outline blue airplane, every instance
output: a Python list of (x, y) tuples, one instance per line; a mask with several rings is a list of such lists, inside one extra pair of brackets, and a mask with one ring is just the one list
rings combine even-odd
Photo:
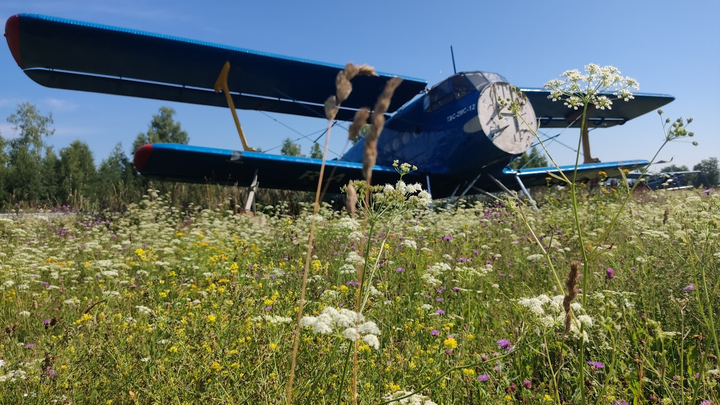
[[(323, 103), (329, 95), (335, 94), (335, 77), (344, 66), (318, 62), (158, 34), (34, 14), (17, 14), (6, 21), (5, 35), (12, 54), (19, 67), (35, 82), (48, 87), (225, 107), (230, 107), (243, 144), (243, 151), (172, 144), (144, 145), (136, 151), (134, 160), (137, 170), (145, 176), (187, 182), (256, 185), (259, 179), (261, 187), (297, 190), (316, 190), (321, 159), (272, 155), (256, 152), (248, 145), (234, 109), (258, 110), (314, 117), (325, 117)], [(547, 128), (582, 127), (578, 112), (548, 99), (549, 90), (521, 88), (527, 99), (517, 116), (498, 100), (518, 97), (503, 75), (477, 71), (457, 73), (428, 89), (426, 81), (406, 77), (394, 93), (385, 125), (378, 142), (378, 158), (373, 170), (373, 184), (394, 183), (398, 177), (392, 164), (395, 160), (412, 164), (420, 169), (404, 177), (407, 182), (420, 182), (437, 198), (542, 185), (554, 182), (555, 167), (514, 170), (507, 167), (512, 160), (525, 152), (535, 139), (526, 122), (536, 131), (538, 125)], [(616, 103), (611, 110), (590, 110), (583, 135), (586, 163), (579, 165), (576, 181), (594, 180), (602, 170), (610, 177), (619, 176), (619, 170), (633, 170), (649, 164), (644, 160), (600, 163), (590, 157), (587, 129), (619, 125), (671, 102), (673, 96), (658, 94), (637, 94), (630, 102)], [(353, 90), (336, 115), (336, 120), (351, 121), (359, 108), (373, 106), (387, 81), (396, 75), (380, 73), (376, 76), (359, 76), (353, 79)], [(362, 178), (363, 143), (362, 139), (339, 159), (328, 161), (326, 169), (329, 193), (335, 193), (350, 180)], [(563, 166), (561, 170), (573, 170), (575, 166)]]

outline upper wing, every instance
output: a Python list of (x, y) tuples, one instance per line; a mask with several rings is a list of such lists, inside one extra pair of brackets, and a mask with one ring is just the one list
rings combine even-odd
[[(17, 63), (31, 79), (44, 86), (218, 106), (227, 106), (224, 96), (213, 92), (214, 85), (225, 62), (230, 62), (231, 67), (228, 82), (236, 107), (318, 117), (324, 117), (323, 103), (329, 95), (335, 94), (335, 78), (341, 66), (259, 52), (246, 49), (121, 28), (32, 14), (18, 14), (9, 18), (6, 24), (5, 34), (11, 51)], [(338, 119), (352, 119), (355, 109), (374, 105), (387, 80), (395, 75), (381, 74), (377, 77), (359, 76), (353, 80), (354, 90), (343, 104), (344, 110), (338, 113)], [(403, 82), (395, 92), (388, 112), (393, 112), (425, 88), (425, 81), (404, 77)]]
[[(600, 110), (592, 109), (588, 111), (588, 119), (589, 127), (608, 127), (623, 124), (628, 121), (665, 105), (674, 100), (673, 96), (661, 94), (635, 93), (633, 99), (626, 101), (614, 101), (611, 109)], [(562, 102), (549, 100), (550, 91), (544, 89), (522, 88), (521, 91), (527, 96), (533, 107), (541, 127), (580, 127), (582, 121), (578, 118), (582, 112), (569, 108)], [(613, 94), (604, 94), (610, 98), (615, 98)]]
[[(638, 169), (646, 166), (651, 162), (644, 160), (630, 160), (628, 161), (591, 163), (578, 165), (577, 172), (576, 182), (584, 182), (594, 180), (603, 177), (621, 177), (620, 170), (629, 171)], [(502, 178), (506, 180), (517, 175), (523, 181), (524, 185), (529, 187), (546, 185), (551, 184), (559, 184), (563, 183), (551, 176), (550, 173), (557, 175), (560, 173), (557, 167), (550, 167), (530, 168), (518, 170), (508, 168), (504, 169)], [(568, 165), (566, 166), (560, 166), (560, 170), (572, 181), (575, 169), (575, 165)], [(604, 175), (600, 173), (604, 171)]]
[[(174, 144), (152, 144), (143, 146), (135, 152), (134, 163), (139, 172), (146, 176), (170, 180), (197, 183), (236, 184), (242, 186), (250, 186), (257, 171), (259, 184), (263, 188), (315, 191), (321, 165), (321, 159), (266, 154), (257, 152), (247, 152)], [(339, 193), (342, 186), (347, 184), (349, 180), (362, 179), (362, 163), (331, 160), (326, 162), (324, 175), (325, 183), (329, 183), (327, 190), (331, 193)], [(373, 170), (373, 184), (396, 183), (400, 176), (393, 167), (375, 166)], [(404, 177), (411, 182), (423, 181), (420, 177), (411, 174)]]

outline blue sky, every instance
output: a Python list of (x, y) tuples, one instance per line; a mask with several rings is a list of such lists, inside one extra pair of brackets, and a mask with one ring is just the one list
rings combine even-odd
[[(613, 65), (640, 82), (640, 92), (672, 94), (677, 100), (663, 108), (667, 117), (692, 117), (697, 148), (688, 141), (669, 144), (659, 158), (690, 166), (705, 158), (720, 157), (720, 132), (714, 122), (720, 114), (720, 2), (695, 0), (646, 2), (609, 0), (600, 2), (556, 1), (366, 1), (362, 2), (322, 1), (217, 1), (213, 2), (133, 0), (5, 0), (0, 3), (0, 15), (4, 20), (16, 13), (36, 13), (166, 34), (342, 65), (348, 61), (371, 64), (381, 71), (425, 79), (431, 85), (453, 73), (449, 47), (453, 45), (458, 70), (484, 70), (503, 74), (514, 86), (539, 87), (568, 69), (582, 69), (585, 64)], [(234, 149), (242, 149), (230, 115), (226, 109), (43, 88), (26, 77), (14, 62), (5, 43), (0, 48), (0, 133), (7, 139), (15, 135), (5, 119), (16, 110), (17, 104), (29, 100), (45, 114), (52, 112), (57, 133), (48, 141), (59, 150), (77, 138), (89, 144), (99, 164), (119, 141), (127, 152), (138, 133), (146, 131), (153, 114), (164, 104), (172, 107), (194, 145)], [(661, 121), (653, 112), (619, 127), (590, 132), (594, 155), (604, 161), (651, 158), (663, 140)], [(326, 126), (322, 120), (240, 110), (239, 115), (250, 144), (278, 154), (283, 138), (299, 139), (303, 152), (308, 154), (316, 133)], [(562, 132), (549, 149), (560, 165), (573, 163), (578, 130), (548, 131), (549, 136)], [(345, 133), (334, 131), (330, 148), (336, 153), (343, 152)]]

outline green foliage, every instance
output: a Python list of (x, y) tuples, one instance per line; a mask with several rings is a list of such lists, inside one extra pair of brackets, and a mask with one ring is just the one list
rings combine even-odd
[(701, 172), (695, 176), (694, 185), (696, 187), (704, 186), (707, 187), (713, 187), (718, 185), (720, 174), (720, 169), (718, 165), (718, 160), (715, 156), (707, 159), (702, 160), (692, 168), (693, 170), (697, 170)]
[(282, 145), (281, 152), (282, 155), (291, 156), (299, 156), (297, 157), (303, 156), (301, 153), (301, 147), (298, 143), (293, 143), (290, 138), (285, 138)]
[(536, 146), (534, 146), (529, 150), (524, 153), (511, 162), (509, 166), (513, 169), (529, 168), (538, 167), (548, 167), (548, 162), (546, 156), (540, 152)]
[(688, 167), (684, 165), (680, 166), (673, 164), (663, 168), (660, 172), (663, 173), (677, 172), (684, 171), (689, 171)]
[(316, 141), (311, 148), (310, 157), (313, 158), (318, 159), (322, 159), (323, 155), (323, 151), (319, 144)]
[(60, 159), (59, 170), (60, 180), (58, 196), (63, 204), (69, 204), (78, 207), (87, 198), (94, 197), (94, 190), (97, 180), (97, 174), (92, 153), (86, 143), (76, 140), (71, 143), (69, 147), (63, 148), (60, 152)]
[(51, 128), (53, 121), (51, 113), (46, 116), (41, 115), (34, 105), (24, 102), (18, 106), (17, 112), (9, 116), (7, 121), (12, 125), (18, 136), (10, 141), (11, 150), (18, 150), (24, 146), (26, 152), (37, 156), (41, 155), (45, 145), (44, 138), (54, 135), (54, 129)]
[(182, 130), (181, 124), (172, 119), (176, 112), (173, 108), (162, 106), (158, 114), (154, 115), (149, 126), (147, 133), (139, 133), (132, 146), (133, 148), (132, 153), (140, 147), (146, 144), (161, 143), (172, 143), (187, 144), (189, 141), (189, 137), (186, 131)]

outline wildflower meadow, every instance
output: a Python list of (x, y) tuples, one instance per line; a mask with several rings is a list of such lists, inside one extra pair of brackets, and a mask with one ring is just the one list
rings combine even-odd
[[(350, 347), (358, 342), (358, 403), (389, 403), (447, 404), (516, 403), (578, 403), (581, 384), (589, 403), (718, 403), (718, 353), (720, 194), (695, 191), (638, 193), (629, 200), (615, 230), (604, 240), (599, 240), (618, 206), (617, 194), (585, 189), (580, 192), (579, 212), (587, 243), (599, 246), (587, 273), (577, 274), (587, 293), (586, 301), (572, 300), (573, 321), (565, 334), (564, 297), (525, 222), (531, 223), (564, 283), (579, 250), (566, 190), (549, 190), (539, 195), (539, 211), (526, 210), (524, 220), (508, 202), (480, 202), (447, 210), (416, 206), (385, 210), (367, 244), (368, 256), (357, 250), (363, 238), (360, 220), (326, 206), (320, 208), (308, 280), (292, 403), (349, 403)], [(0, 219), (2, 244), (0, 280), (0, 402), (9, 404), (242, 403), (274, 404), (284, 402), (311, 211), (295, 216), (284, 215), (282, 205), (264, 207), (258, 216), (239, 214), (229, 204), (178, 209), (151, 191), (141, 203), (120, 214), (4, 217)], [(368, 272), (359, 323), (355, 300), (358, 289), (357, 264), (367, 261)], [(586, 359), (578, 362), (582, 340)]]
[[(320, 202), (320, 185), (314, 202), (292, 216), (283, 202), (259, 207), (257, 215), (242, 213), (234, 198), (220, 192), (201, 206), (174, 204), (179, 198), (150, 189), (141, 202), (119, 212), (8, 215), (0, 218), (0, 404), (566, 404), (719, 404), (720, 302), (720, 193), (713, 190), (650, 191), (634, 189), (625, 178), (610, 185), (592, 186), (574, 181), (572, 172), (548, 177), (548, 187), (537, 191), (532, 202), (511, 194), (481, 200), (436, 202), (420, 185), (404, 183), (403, 175), (418, 168), (396, 161), (397, 183), (373, 186), (371, 176), (387, 105), (400, 79), (391, 79), (372, 110), (360, 110), (350, 129), (351, 138), (370, 120), (365, 140), (364, 181), (350, 182), (345, 189), (348, 211)], [(585, 74), (571, 70), (549, 84), (555, 98), (574, 109), (611, 108), (613, 101), (630, 100), (637, 81), (620, 76), (616, 68), (587, 65)], [(372, 67), (349, 65), (337, 75), (337, 93), (325, 103), (328, 127), (352, 89), (350, 81), (357, 74), (373, 74)], [(665, 121), (664, 145), (679, 137), (691, 136), (685, 120)], [(518, 103), (508, 100), (510, 111), (517, 111)]]

